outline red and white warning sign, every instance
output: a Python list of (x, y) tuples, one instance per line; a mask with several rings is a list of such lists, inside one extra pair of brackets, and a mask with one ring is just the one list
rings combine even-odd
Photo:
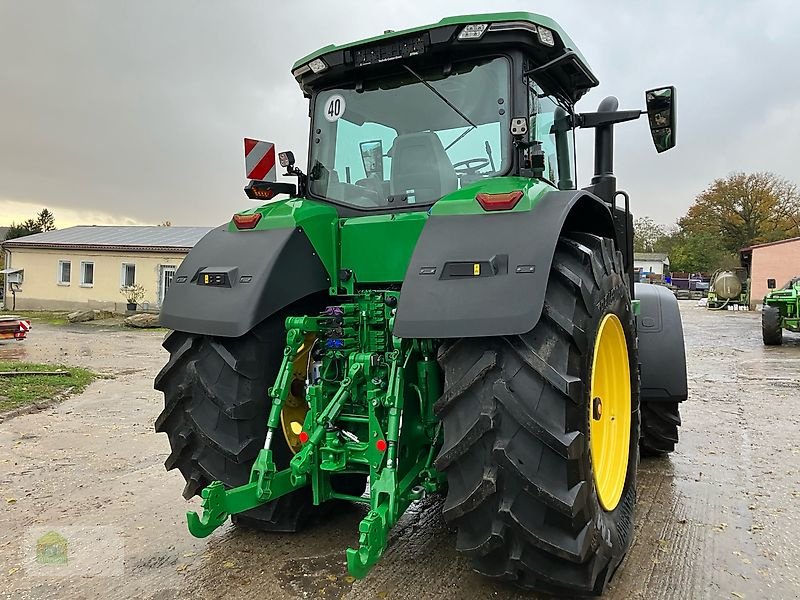
[(275, 182), (277, 178), (275, 149), (274, 143), (256, 140), (248, 138), (244, 138), (244, 143), (246, 167), (247, 178), (254, 180)]

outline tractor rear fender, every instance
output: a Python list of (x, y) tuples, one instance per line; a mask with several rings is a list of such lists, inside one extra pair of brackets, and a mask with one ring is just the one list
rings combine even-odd
[(682, 402), (688, 398), (686, 361), (682, 323), (677, 300), (670, 290), (662, 286), (636, 283), (635, 294), (640, 303), (640, 313), (637, 319), (637, 325), (641, 374), (641, 399), (648, 401)]
[(299, 227), (237, 232), (228, 231), (228, 225), (224, 225), (207, 233), (191, 251), (178, 269), (161, 308), (160, 321), (164, 327), (190, 333), (228, 337), (239, 337), (277, 311), (306, 296), (329, 288), (330, 284), (328, 274), (306, 235)]
[(449, 338), (512, 335), (530, 331), (540, 319), (552, 260), (561, 231), (579, 231), (616, 239), (611, 214), (607, 205), (595, 196), (583, 190), (548, 191), (531, 210), (463, 215), (432, 215), (425, 225), (412, 256), (403, 284), (393, 331), (398, 337)]

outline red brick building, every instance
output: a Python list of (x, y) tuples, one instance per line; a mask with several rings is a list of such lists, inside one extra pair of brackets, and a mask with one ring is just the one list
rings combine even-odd
[(742, 251), (742, 260), (747, 261), (749, 253), (751, 283), (750, 302), (752, 308), (761, 303), (768, 290), (767, 279), (775, 279), (778, 287), (782, 286), (793, 277), (800, 276), (800, 237), (780, 241), (755, 245)]

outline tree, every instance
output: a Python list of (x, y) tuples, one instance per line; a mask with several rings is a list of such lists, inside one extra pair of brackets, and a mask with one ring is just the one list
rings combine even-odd
[(42, 232), (55, 230), (55, 218), (52, 212), (45, 208), (38, 213), (37, 217), (36, 222)]
[(698, 273), (702, 272), (709, 273), (726, 264), (731, 263), (732, 255), (722, 245), (718, 237), (705, 233), (689, 233), (677, 227), (659, 241), (659, 250), (668, 254), (670, 261), (670, 269), (674, 272)]
[(9, 240), (42, 232), (41, 227), (37, 222), (32, 219), (28, 219), (18, 224), (12, 222), (7, 234), (6, 240)]
[(37, 214), (36, 219), (28, 219), (18, 224), (12, 223), (5, 239), (9, 240), (46, 231), (51, 231), (56, 229), (55, 224), (55, 218), (52, 212), (45, 208)]
[(699, 195), (685, 216), (678, 221), (680, 229), (688, 234), (698, 235), (703, 234), (719, 238), (722, 247), (730, 253), (735, 253), (740, 249), (754, 244), (779, 240), (800, 235), (800, 197), (797, 186), (773, 173), (760, 172), (751, 174), (734, 173), (724, 178), (714, 180), (709, 187)]
[(634, 235), (633, 239), (634, 247), (634, 252), (658, 252), (662, 251), (658, 246), (659, 241), (665, 237), (666, 232), (664, 227), (656, 223), (648, 216), (635, 218), (633, 226), (634, 228)]

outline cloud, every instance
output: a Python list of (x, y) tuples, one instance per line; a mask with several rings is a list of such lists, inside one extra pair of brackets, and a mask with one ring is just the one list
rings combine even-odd
[(37, 214), (46, 206), (54, 213), (56, 226), (61, 228), (79, 225), (129, 225), (158, 224), (154, 222), (145, 222), (131, 217), (112, 214), (103, 211), (66, 207), (58, 203), (51, 202), (39, 203), (32, 201), (23, 201), (0, 198), (0, 218), (4, 224), (19, 223), (31, 218), (35, 219)]
[[(0, 197), (53, 208), (66, 220), (88, 218), (195, 225), (220, 223), (236, 210), (251, 205), (241, 191), (244, 181), (242, 137), (249, 136), (273, 140), (303, 157), (307, 143), (307, 105), (289, 71), (294, 60), (328, 43), (340, 43), (437, 20), (443, 16), (486, 11), (486, 3), (473, 0), (405, 3), (341, 0), (337, 3), (173, 0), (103, 1), (61, 0), (57, 2), (7, 2), (0, 5), (0, 51), (5, 58), (0, 81)], [(780, 123), (800, 99), (800, 83), (788, 66), (800, 63), (799, 14), (788, 1), (730, 3), (720, 0), (663, 4), (585, 1), (553, 3), (547, 8), (582, 49), (602, 83), (578, 105), (583, 110), (593, 110), (604, 95), (617, 94), (623, 108), (643, 107), (643, 89), (670, 82), (678, 86), (679, 110), (678, 148), (660, 157), (653, 152), (644, 120), (617, 128), (616, 170), (620, 187), (629, 190), (635, 210), (665, 223), (674, 220), (712, 179), (736, 170), (769, 169), (800, 182), (800, 164), (794, 159), (798, 125)], [(587, 185), (592, 171), (592, 134), (579, 133), (579, 184)], [(8, 200), (0, 202), (0, 222), (15, 218)], [(506, 1), (507, 10), (529, 10), (530, 2)]]

